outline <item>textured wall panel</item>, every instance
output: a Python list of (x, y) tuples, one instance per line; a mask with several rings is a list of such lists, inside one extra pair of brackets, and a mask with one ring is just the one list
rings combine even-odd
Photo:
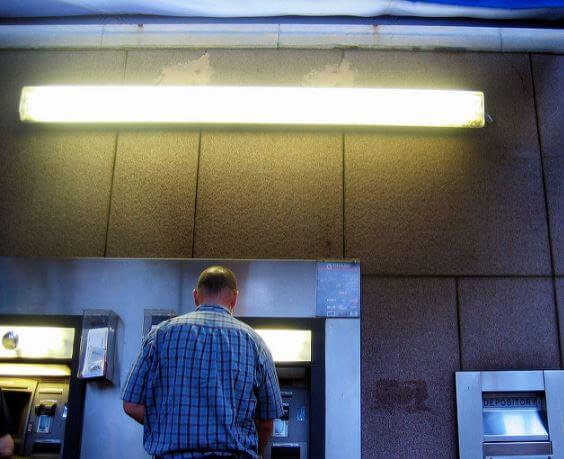
[(559, 368), (558, 334), (552, 280), (548, 279), (499, 278), (495, 279), (474, 279), (459, 280), (461, 341), (462, 345), (462, 366), (464, 370), (517, 370)]
[(454, 395), (454, 372), (459, 369), (455, 282), (451, 279), (414, 278), (410, 279), (363, 278), (362, 355), (362, 421), (363, 457), (367, 459), (380, 458), (456, 458), (456, 423)]
[(0, 161), (1, 166), (0, 189), (0, 255), (102, 256), (104, 251), (111, 179), (115, 147), (115, 133), (107, 129), (71, 128), (21, 124), (18, 115), (19, 96), (23, 85), (39, 84), (98, 83), (119, 83), (122, 78), (125, 54), (121, 52), (18, 51), (14, 52), (0, 52)]
[(537, 55), (532, 57), (534, 82), (535, 86), (542, 154), (544, 159), (546, 184), (548, 196), (548, 205), (550, 213), (551, 225), (552, 246), (557, 274), (564, 275), (564, 56)]
[(199, 138), (197, 132), (180, 130), (138, 131), (120, 131), (119, 136), (112, 199), (107, 256), (154, 257), (191, 257)]
[(346, 192), (346, 256), (362, 258), (367, 273), (436, 274), (551, 274), (544, 201), (528, 56), (439, 53), (374, 53), (347, 51), (344, 60), (356, 70), (355, 85), (364, 86), (473, 89), (485, 91), (487, 110), (495, 121), (481, 130), (453, 130), (379, 129), (372, 132), (350, 130), (346, 136), (345, 150)]
[(195, 257), (292, 258), (341, 257), (342, 253), (342, 137), (340, 133), (315, 133), (310, 131), (286, 133), (270, 131), (264, 132), (203, 131), (202, 138), (195, 236)]

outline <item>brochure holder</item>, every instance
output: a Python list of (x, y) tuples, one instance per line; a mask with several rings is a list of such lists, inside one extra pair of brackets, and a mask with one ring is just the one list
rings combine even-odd
[(112, 381), (114, 374), (114, 365), (116, 333), (118, 317), (112, 310), (96, 310), (90, 309), (84, 311), (80, 350), (80, 358), (79, 363), (78, 378), (89, 380), (105, 380)]

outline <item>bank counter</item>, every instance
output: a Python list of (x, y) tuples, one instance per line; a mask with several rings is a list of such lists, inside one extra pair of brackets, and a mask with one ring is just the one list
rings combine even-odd
[(80, 449), (84, 386), (77, 378), (79, 346), (82, 320), (82, 316), (34, 316), (0, 315), (0, 386), (12, 421), (11, 432), (15, 445), (14, 456), (51, 459), (60, 458), (68, 459), (80, 457)]

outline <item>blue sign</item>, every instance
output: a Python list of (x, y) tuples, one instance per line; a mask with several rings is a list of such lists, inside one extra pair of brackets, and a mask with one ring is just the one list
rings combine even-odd
[(317, 284), (316, 307), (316, 315), (320, 317), (343, 317), (356, 318), (360, 316), (360, 264), (357, 262), (317, 262)]

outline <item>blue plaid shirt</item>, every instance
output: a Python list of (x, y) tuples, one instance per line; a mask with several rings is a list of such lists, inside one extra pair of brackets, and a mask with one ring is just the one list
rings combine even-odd
[(260, 336), (251, 328), (233, 317), (227, 309), (218, 305), (201, 305), (197, 311), (164, 322), (149, 333), (143, 341), (142, 349), (128, 376), (122, 396), (124, 401), (145, 405), (144, 446), (148, 453), (168, 459), (220, 456), (258, 459), (258, 439), (254, 419), (274, 419), (282, 416), (282, 403), (278, 380), (271, 354)]

